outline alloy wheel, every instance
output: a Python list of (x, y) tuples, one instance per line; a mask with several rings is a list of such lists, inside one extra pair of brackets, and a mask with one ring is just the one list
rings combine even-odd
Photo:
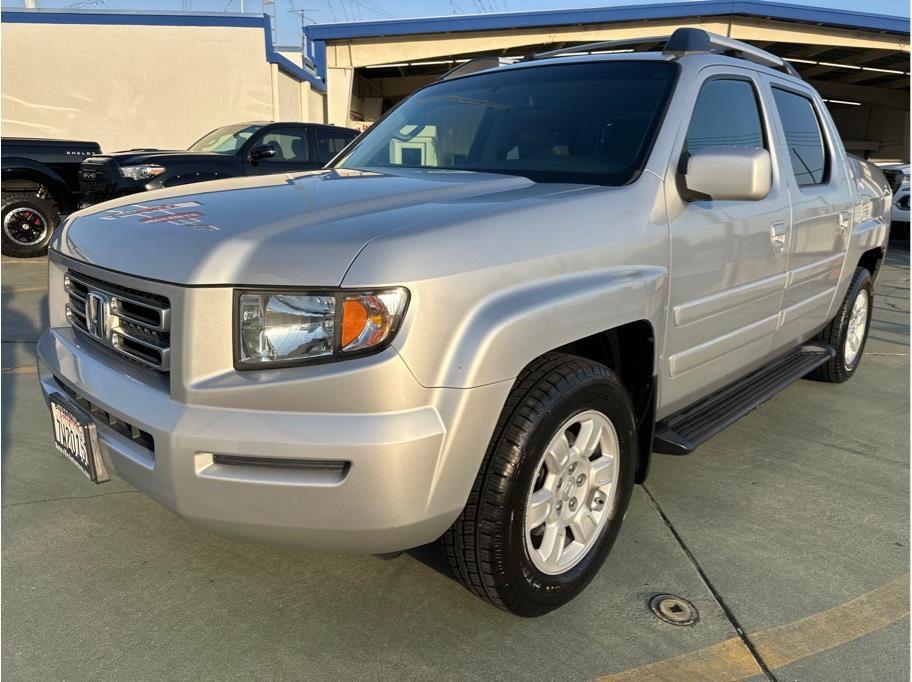
[(616, 430), (607, 416), (597, 410), (588, 410), (571, 417), (560, 428), (546, 447), (527, 497), (524, 522), (524, 534), (527, 553), (536, 568), (545, 574), (556, 575), (564, 573), (581, 561), (592, 548), (613, 514), (617, 492), (619, 445)]
[(7, 237), (18, 244), (25, 246), (31, 246), (41, 243), (47, 235), (48, 229), (48, 224), (44, 216), (33, 209), (26, 207), (18, 207), (9, 211), (3, 220), (3, 229)]
[(854, 366), (863, 344), (865, 336), (869, 311), (869, 297), (866, 289), (861, 289), (855, 299), (847, 328), (844, 352), (844, 360), (847, 367)]

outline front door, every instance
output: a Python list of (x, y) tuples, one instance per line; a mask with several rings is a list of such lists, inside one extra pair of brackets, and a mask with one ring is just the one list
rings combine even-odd
[(765, 148), (772, 154), (772, 190), (761, 200), (684, 200), (671, 174), (665, 183), (670, 235), (670, 302), (663, 367), (665, 373), (660, 408), (660, 417), (701, 397), (763, 363), (770, 353), (777, 326), (786, 274), (789, 210), (788, 195), (780, 176), (775, 148), (770, 143), (769, 111), (760, 96), (758, 77), (753, 70), (730, 67), (710, 67), (702, 72), (699, 84), (695, 86), (690, 117), (682, 122), (672, 164), (677, 168), (682, 156), (706, 146), (727, 146)]

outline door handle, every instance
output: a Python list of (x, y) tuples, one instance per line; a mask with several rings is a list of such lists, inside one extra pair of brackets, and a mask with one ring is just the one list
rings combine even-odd
[(851, 213), (848, 211), (843, 211), (839, 213), (838, 220), (838, 229), (841, 234), (845, 234), (851, 223)]
[(773, 252), (778, 255), (784, 253), (786, 241), (787, 229), (785, 222), (775, 222), (770, 227), (770, 241)]

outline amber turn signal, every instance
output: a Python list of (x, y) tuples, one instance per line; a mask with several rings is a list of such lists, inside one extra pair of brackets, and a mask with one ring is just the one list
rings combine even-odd
[(352, 352), (372, 348), (385, 342), (397, 328), (408, 298), (404, 290), (397, 289), (384, 292), (346, 296), (342, 305), (341, 334), (341, 352)]

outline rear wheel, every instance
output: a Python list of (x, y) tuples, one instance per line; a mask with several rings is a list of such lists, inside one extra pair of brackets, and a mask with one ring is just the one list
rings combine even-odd
[(808, 378), (835, 383), (846, 382), (855, 372), (861, 360), (870, 325), (873, 300), (873, 283), (870, 272), (864, 268), (858, 266), (842, 304), (831, 322), (820, 333), (817, 338), (836, 349), (836, 356), (810, 374)]
[(595, 576), (616, 539), (632, 490), (636, 460), (634, 417), (627, 392), (610, 368), (575, 356), (551, 353), (532, 363), (519, 378), (504, 409), (464, 511), (443, 537), (444, 550), (456, 576), (470, 591), (497, 606), (523, 616), (541, 615), (562, 605), (578, 595)]
[(35, 257), (45, 254), (53, 232), (59, 221), (59, 215), (54, 203), (31, 194), (5, 193), (2, 197), (2, 255), (16, 257)]

